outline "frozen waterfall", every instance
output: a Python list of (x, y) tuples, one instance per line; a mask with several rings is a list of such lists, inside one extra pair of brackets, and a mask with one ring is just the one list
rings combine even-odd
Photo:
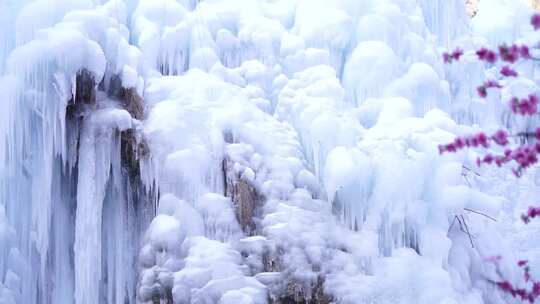
[[(527, 122), (509, 121), (504, 102), (494, 98), (487, 104), (476, 97), (476, 87), (491, 71), (468, 57), (454, 66), (445, 66), (440, 58), (442, 50), (459, 46), (467, 49), (519, 39), (532, 41), (540, 39), (523, 20), (533, 9), (517, 0), (481, 0), (478, 12), (471, 21), (461, 0), (6, 0), (0, 2), (0, 287), (0, 304), (194, 303), (223, 304), (304, 303), (506, 303), (511, 300), (485, 279), (497, 273), (486, 257), (504, 255), (503, 271), (511, 278), (519, 277), (511, 262), (521, 256), (540, 262), (538, 226), (532, 225), (519, 231), (519, 211), (538, 194), (536, 168), (522, 180), (509, 180), (504, 169), (475, 168), (475, 151), (440, 157), (436, 146), (479, 128), (515, 128)], [(474, 239), (454, 224), (456, 217), (466, 223)], [(520, 67), (520, 72), (535, 76), (536, 64)], [(501, 219), (496, 223), (478, 213)]]

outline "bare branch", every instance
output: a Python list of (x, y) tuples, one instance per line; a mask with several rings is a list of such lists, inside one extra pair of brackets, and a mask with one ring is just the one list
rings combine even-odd
[(481, 212), (476, 211), (471, 209), (465, 208), (464, 209), (464, 210), (480, 215), (481, 215), (493, 221), (497, 222), (498, 221), (494, 218), (488, 215)]
[(469, 230), (466, 222), (463, 215), (461, 215), (461, 217), (463, 221), (466, 231), (466, 232), (469, 237), (469, 239), (471, 243), (472, 248), (474, 248), (474, 244)]

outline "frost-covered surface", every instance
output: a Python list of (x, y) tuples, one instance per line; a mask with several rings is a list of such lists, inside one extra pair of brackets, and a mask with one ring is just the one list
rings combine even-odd
[[(278, 300), (347, 303), (504, 303), (508, 301), (485, 278), (497, 279), (495, 269), (485, 258), (504, 255), (503, 271), (510, 279), (518, 279), (513, 260), (523, 256), (533, 260), (538, 256), (537, 227), (519, 225), (519, 213), (536, 194), (536, 179), (531, 175), (518, 182), (490, 169), (475, 169), (474, 151), (441, 157), (436, 146), (478, 128), (516, 127), (530, 125), (531, 121), (508, 121), (505, 103), (492, 96), (488, 103), (475, 97), (475, 87), (492, 72), (468, 57), (451, 67), (442, 65), (440, 48), (460, 46), (466, 49), (518, 39), (528, 42), (538, 40), (526, 23), (531, 10), (523, 3), (504, 0), (482, 0), (475, 18), (469, 22), (463, 1), (433, 0), (289, 0), (269, 1), (113, 0), (99, 5), (91, 1), (38, 0), (33, 2), (11, 1), (0, 4), (0, 89), (4, 107), (0, 116), (0, 303), (154, 303), (161, 300), (176, 303), (267, 303)], [(127, 100), (136, 93), (144, 98), (145, 113), (134, 113)], [(519, 79), (509, 87), (516, 92), (535, 85)], [(532, 76), (535, 66), (522, 66), (520, 72)], [(141, 151), (125, 150), (131, 139)], [(501, 219), (496, 223), (478, 213)], [(159, 192), (157, 203), (150, 197)]]
[[(119, 178), (120, 144), (114, 133), (134, 127), (131, 116), (121, 109), (102, 92), (92, 93), (101, 81), (128, 70), (138, 71), (138, 50), (128, 45), (129, 33), (125, 25), (126, 7), (121, 1), (112, 1), (98, 8), (90, 2), (80, 5), (93, 10), (72, 10), (79, 7), (76, 1), (68, 2), (74, 6), (37, 1), (24, 6), (18, 17), (18, 25), (31, 33), (16, 32), (15, 45), (19, 45), (7, 58), (6, 72), (0, 81), (3, 99), (2, 122), (0, 140), (2, 144), (2, 177), (0, 201), (7, 214), (10, 237), (2, 245), (2, 273), (8, 279), (7, 284), (18, 303), (59, 303), (63, 302), (96, 303), (100, 294), (102, 255), (108, 255), (101, 232), (103, 206), (114, 195), (107, 192), (108, 187), (122, 193), (121, 187), (112, 186), (113, 175)], [(124, 281), (135, 275), (130, 264), (128, 269), (116, 269), (114, 274), (109, 274), (110, 286), (117, 284), (115, 292), (121, 302), (134, 283)], [(103, 272), (114, 269), (115, 262), (104, 257)], [(127, 262), (120, 251), (114, 254), (118, 265)], [(129, 217), (119, 212), (113, 222), (128, 221)], [(121, 242), (130, 242), (128, 238), (117, 243), (121, 249)], [(87, 77), (80, 76), (83, 70)]]

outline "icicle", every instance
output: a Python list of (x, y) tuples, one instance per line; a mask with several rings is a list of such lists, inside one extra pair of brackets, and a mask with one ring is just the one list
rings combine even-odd
[(101, 233), (103, 204), (110, 172), (111, 160), (115, 145), (112, 130), (100, 130), (100, 126), (96, 126), (90, 117), (85, 119), (81, 131), (78, 166), (77, 205), (75, 229), (74, 257), (75, 267), (75, 304), (89, 304), (99, 302), (100, 296), (101, 266), (101, 250), (102, 246)]

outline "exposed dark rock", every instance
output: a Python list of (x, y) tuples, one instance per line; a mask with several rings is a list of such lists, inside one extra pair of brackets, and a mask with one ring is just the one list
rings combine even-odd
[(76, 77), (76, 87), (74, 99), (74, 103), (77, 104), (96, 105), (96, 80), (94, 75), (89, 71), (85, 69), (81, 69), (78, 73)]
[(279, 272), (280, 270), (279, 264), (279, 260), (273, 253), (265, 252), (262, 257), (263, 261), (264, 269), (265, 272)]
[[(87, 114), (87, 109), (95, 107), (96, 103), (96, 90), (97, 90), (95, 77), (90, 71), (83, 69), (77, 73), (75, 87), (75, 93), (70, 100), (66, 108), (65, 120), (66, 128), (66, 138), (68, 153), (68, 158), (73, 161), (77, 162), (79, 152), (80, 128), (82, 125), (83, 117)], [(76, 166), (76, 163), (71, 165)]]
[(127, 171), (129, 178), (135, 179), (140, 178), (140, 159), (148, 156), (149, 149), (146, 143), (142, 138), (138, 138), (136, 131), (133, 129), (128, 129), (120, 133), (121, 139), (121, 153), (122, 167)]
[(325, 295), (323, 286), (324, 280), (320, 277), (319, 277), (316, 284), (309, 289), (311, 290), (305, 290), (305, 287), (295, 283), (289, 283), (287, 287), (286, 295), (273, 302), (277, 304), (329, 304), (333, 301), (329, 296)]
[[(277, 304), (328, 304), (332, 302), (332, 298), (324, 293), (324, 278), (320, 274), (315, 284), (311, 286), (307, 286), (293, 280), (277, 282), (277, 285), (269, 286), (268, 287), (270, 295), (270, 303)], [(280, 258), (283, 253), (283, 249), (276, 252), (268, 252), (263, 255), (264, 271), (267, 272), (281, 272), (282, 270)], [(313, 265), (313, 269), (316, 273), (320, 271), (320, 267)]]
[(233, 164), (228, 158), (223, 161), (223, 170), (225, 178), (225, 195), (231, 199), (234, 205), (237, 219), (246, 235), (255, 235), (257, 227), (256, 223), (260, 217), (260, 209), (263, 203), (263, 198), (254, 187), (247, 182), (239, 178), (232, 170)]
[[(149, 148), (147, 143), (143, 136), (134, 129), (131, 129), (120, 132), (121, 152), (121, 163), (123, 172), (130, 189), (132, 189), (135, 201), (140, 202), (144, 202), (148, 207), (154, 202), (159, 191), (155, 186), (151, 189), (145, 189), (141, 179), (141, 169), (140, 162), (149, 156)], [(107, 95), (118, 100), (122, 108), (129, 112), (132, 117), (139, 120), (144, 119), (144, 110), (143, 99), (138, 94), (135, 88), (124, 88), (121, 84), (121, 79), (118, 75), (110, 78)]]
[(236, 205), (237, 217), (243, 228), (246, 233), (251, 234), (255, 232), (256, 228), (255, 221), (254, 221), (257, 210), (259, 206), (259, 199), (257, 194), (252, 187), (247, 182), (243, 181), (239, 181), (234, 185), (234, 189), (232, 197)]
[[(75, 148), (74, 144), (78, 144), (79, 133), (79, 128), (81, 125), (83, 116), (85, 115), (88, 108), (93, 108), (96, 104), (96, 82), (95, 77), (89, 70), (83, 69), (77, 73), (75, 87), (75, 93), (69, 101), (66, 110), (66, 116), (65, 116), (68, 144), (67, 146), (69, 150)], [(74, 134), (75, 131), (78, 134)]]
[(122, 106), (136, 119), (141, 120), (144, 118), (144, 107), (142, 98), (138, 94), (135, 88), (131, 88), (127, 89), (122, 87), (119, 98), (122, 102)]
[(122, 108), (126, 110), (130, 113), (133, 118), (140, 120), (144, 119), (144, 108), (143, 99), (139, 95), (135, 88), (126, 88), (122, 87), (121, 78), (116, 75), (111, 78), (108, 91), (108, 95), (120, 101)]

